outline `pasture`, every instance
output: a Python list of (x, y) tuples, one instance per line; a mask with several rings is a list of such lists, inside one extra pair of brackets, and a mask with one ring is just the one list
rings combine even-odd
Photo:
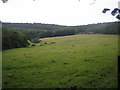
[[(47, 38), (43, 38), (41, 43), (37, 43), (36, 46), (30, 46), (26, 48), (19, 48), (7, 50), (3, 51), (3, 57), (2, 61), (3, 65), (3, 69), (2, 73), (3, 77), (3, 88), (75, 88), (117, 88), (117, 67), (118, 45), (118, 36), (116, 35), (112, 35), (92, 34), (83, 34), (79, 35), (75, 35), (58, 37)], [(51, 42), (56, 42), (51, 44), (50, 45)], [(43, 44), (46, 42), (48, 44)]]

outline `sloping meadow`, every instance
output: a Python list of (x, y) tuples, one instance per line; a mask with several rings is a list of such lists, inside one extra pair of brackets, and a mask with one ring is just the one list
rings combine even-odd
[[(118, 36), (116, 35), (112, 35), (92, 34), (82, 34), (78, 35), (64, 36), (59, 37), (45, 38), (42, 39), (42, 42), (38, 43), (34, 46), (30, 46), (25, 48), (20, 48), (7, 50), (3, 51), (3, 80), (2, 85), (3, 83), (3, 88), (117, 88), (117, 67), (118, 45)], [(53, 43), (50, 42), (55, 42)]]

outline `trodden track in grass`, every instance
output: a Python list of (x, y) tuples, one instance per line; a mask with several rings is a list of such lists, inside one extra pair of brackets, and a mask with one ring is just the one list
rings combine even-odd
[[(69, 88), (73, 87), (80, 88), (117, 88), (117, 67), (118, 45), (118, 37), (117, 35), (113, 35), (91, 34), (84, 34), (82, 35), (76, 35), (57, 37), (47, 38), (43, 38), (41, 43), (36, 44), (34, 47), (30, 46), (26, 48), (20, 48), (7, 50), (3, 51), (3, 80), (2, 85), (3, 83), (3, 88)], [(54, 42), (56, 43), (51, 44), (49, 43)], [(45, 42), (48, 44), (44, 44)]]

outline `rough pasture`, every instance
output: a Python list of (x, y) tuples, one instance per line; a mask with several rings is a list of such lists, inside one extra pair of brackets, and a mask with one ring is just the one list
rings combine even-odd
[(32, 46), (25, 48), (20, 48), (8, 50), (3, 51), (3, 88), (11, 88), (9, 87), (16, 88), (67, 88), (116, 88), (117, 86), (117, 66), (118, 44), (118, 39), (117, 35), (104, 35), (92, 34), (87, 35), (82, 34), (84, 35), (76, 35), (60, 37), (44, 38), (43, 38), (41, 43), (49, 43), (53, 41), (57, 43), (53, 44), (48, 44), (40, 47), (40, 43), (37, 43), (36, 46), (32, 47)]

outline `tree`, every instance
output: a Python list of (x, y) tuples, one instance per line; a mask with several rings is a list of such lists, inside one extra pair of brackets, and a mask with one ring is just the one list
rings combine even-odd
[(8, 28), (4, 27), (2, 29), (2, 49), (5, 50), (6, 49), (19, 48), (28, 46), (30, 44), (26, 41), (28, 40), (26, 36), (26, 35), (13, 29)]

